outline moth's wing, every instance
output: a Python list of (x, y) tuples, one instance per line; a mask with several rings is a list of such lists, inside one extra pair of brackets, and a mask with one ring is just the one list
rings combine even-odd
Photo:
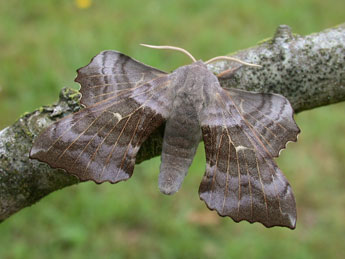
[(55, 168), (62, 168), (75, 175), (81, 180), (92, 180), (98, 183), (108, 181), (113, 183), (128, 179), (132, 174), (135, 163), (135, 157), (141, 145), (150, 134), (160, 125), (164, 122), (169, 115), (171, 102), (169, 85), (171, 80), (169, 75), (164, 75), (137, 87), (120, 91), (114, 96), (60, 120), (47, 128), (36, 139), (29, 156), (44, 162)]
[[(285, 148), (288, 141), (297, 141), (297, 137), (300, 131), (293, 118), (293, 110), (288, 100), (283, 96), (276, 94), (255, 93), (236, 89), (223, 89), (227, 94), (242, 116), (243, 118), (254, 131), (261, 142), (265, 145), (267, 149), (273, 157), (278, 157), (281, 150)], [(228, 106), (228, 110), (232, 108)], [(227, 103), (231, 106), (233, 104)]]
[(82, 85), (80, 91), (82, 94), (81, 103), (87, 107), (106, 99), (116, 96), (117, 92), (120, 90), (136, 87), (145, 82), (147, 82), (158, 77), (166, 74), (166, 73), (135, 60), (128, 56), (116, 51), (103, 51), (92, 59), (90, 63), (86, 66), (78, 69), (78, 77), (74, 80)]
[[(299, 131), (293, 119), (292, 109), (287, 100), (281, 96), (266, 94), (258, 94), (236, 90), (227, 91), (219, 87), (213, 94), (212, 98), (201, 114), (201, 123), (203, 138), (205, 145), (207, 165), (205, 174), (200, 186), (199, 193), (200, 197), (211, 210), (215, 210), (222, 216), (229, 216), (236, 222), (243, 220), (251, 222), (260, 222), (267, 227), (276, 226), (284, 226), (294, 229), (296, 221), (296, 210), (294, 197), (289, 183), (273, 160), (273, 156), (279, 154), (279, 150), (290, 140), (295, 140)], [(268, 134), (276, 134), (276, 138)]]

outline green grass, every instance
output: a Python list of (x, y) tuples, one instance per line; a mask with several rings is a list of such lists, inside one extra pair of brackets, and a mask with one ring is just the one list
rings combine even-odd
[[(35, 205), (21, 211), (0, 225), (0, 258), (93, 258), (97, 257), (128, 258), (344, 258), (345, 230), (345, 158), (345, 122), (344, 118), (345, 103), (301, 113), (296, 118), (302, 130), (298, 143), (289, 144), (278, 161), (281, 168), (291, 183), (296, 197), (298, 212), (297, 228), (293, 231), (281, 228), (266, 229), (259, 224), (235, 223), (230, 219), (218, 217), (215, 212), (209, 212), (203, 202), (199, 201), (197, 191), (204, 169), (205, 161), (203, 149), (199, 149), (197, 157), (181, 189), (175, 196), (160, 195), (157, 185), (159, 158), (144, 162), (135, 169), (134, 176), (129, 181), (115, 185), (86, 183), (61, 190), (50, 195)], [(0, 129), (12, 123), (23, 113), (55, 101), (61, 88), (67, 86), (79, 88), (73, 81), (76, 69), (87, 64), (94, 55), (105, 49), (117, 49), (153, 66), (169, 71), (190, 61), (184, 56), (175, 52), (152, 50), (140, 47), (139, 43), (176, 45), (186, 48), (197, 58), (206, 59), (248, 47), (265, 38), (272, 36), (278, 24), (289, 24), (295, 33), (309, 34), (344, 22), (345, 2), (340, 0), (240, 1), (179, 0), (173, 1), (94, 1), (89, 9), (78, 9), (73, 0), (19, 1), (0, 1)]]

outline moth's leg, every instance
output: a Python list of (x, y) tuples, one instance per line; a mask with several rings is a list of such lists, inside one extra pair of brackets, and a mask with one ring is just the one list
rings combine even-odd
[(230, 77), (238, 70), (243, 66), (238, 66), (240, 67), (228, 69), (223, 71), (216, 75), (219, 78), (226, 78)]

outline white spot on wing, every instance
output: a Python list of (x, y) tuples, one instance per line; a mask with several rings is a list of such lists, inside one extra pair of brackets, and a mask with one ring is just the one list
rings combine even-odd
[(115, 117), (119, 120), (118, 121), (122, 120), (122, 118), (121, 114), (117, 113), (113, 113), (114, 117)]
[(237, 152), (241, 150), (243, 150), (250, 149), (250, 148), (240, 145), (236, 147), (235, 148)]

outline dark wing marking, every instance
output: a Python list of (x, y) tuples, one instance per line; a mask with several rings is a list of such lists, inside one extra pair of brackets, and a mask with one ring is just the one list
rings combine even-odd
[[(287, 140), (294, 140), (297, 134), (291, 112), (289, 120), (292, 125), (281, 120), (276, 112), (269, 113), (267, 106), (264, 101), (260, 101), (260, 96), (270, 100), (272, 107), (285, 107), (280, 111), (284, 114), (292, 108), (287, 104), (282, 105), (279, 101), (285, 103), (282, 97), (252, 94), (248, 92), (233, 90), (229, 92), (218, 87), (215, 91), (214, 96), (201, 114), (201, 123), (203, 138), (205, 145), (207, 165), (205, 174), (200, 186), (199, 193), (200, 197), (211, 210), (215, 210), (222, 216), (229, 216), (236, 222), (243, 220), (251, 222), (260, 222), (268, 227), (279, 225), (294, 228), (296, 220), (296, 211), (294, 197), (290, 185), (272, 158), (273, 154), (279, 153), (279, 147), (284, 147)], [(274, 143), (271, 150), (263, 140), (269, 132), (266, 128), (257, 125), (264, 125), (278, 136), (283, 143), (276, 144), (270, 139), (266, 139), (270, 143)], [(286, 129), (287, 133), (282, 134), (274, 125), (278, 122)], [(245, 108), (253, 106), (257, 108), (250, 110)], [(274, 122), (267, 127), (267, 122)], [(249, 114), (255, 119), (251, 120)], [(232, 91), (235, 95), (231, 96)]]
[(262, 143), (265, 145), (273, 157), (278, 157), (281, 149), (285, 148), (288, 141), (296, 141), (300, 130), (295, 122), (293, 118), (293, 110), (288, 100), (283, 96), (275, 94), (256, 93), (235, 89), (224, 89), (228, 94), (231, 100), (248, 124), (253, 130)]
[(55, 168), (62, 168), (75, 175), (81, 180), (92, 180), (98, 183), (108, 181), (113, 183), (127, 179), (132, 175), (137, 152), (144, 141), (156, 128), (164, 122), (169, 115), (171, 102), (169, 96), (170, 90), (169, 86), (171, 79), (167, 76), (161, 76), (137, 87), (127, 90), (123, 90), (114, 96), (69, 116), (53, 124), (42, 132), (35, 141), (29, 156), (44, 162)]
[(113, 97), (121, 90), (132, 88), (166, 74), (165, 72), (159, 70), (139, 62), (119, 52), (113, 51), (103, 51), (92, 59), (88, 65), (82, 68), (78, 69), (78, 77), (74, 80), (82, 85), (80, 91), (82, 95), (81, 103), (88, 107), (89, 106), (106, 99)]

